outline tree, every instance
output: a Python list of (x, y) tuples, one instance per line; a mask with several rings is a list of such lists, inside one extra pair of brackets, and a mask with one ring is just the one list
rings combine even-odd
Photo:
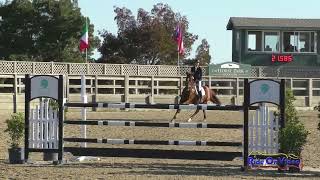
[(202, 66), (206, 66), (210, 64), (211, 57), (209, 53), (209, 50), (210, 46), (207, 41), (206, 39), (202, 39), (201, 43), (198, 47), (196, 51), (195, 61), (196, 60), (200, 60), (200, 65)]
[[(84, 55), (79, 52), (79, 41), (82, 28), (85, 23), (85, 18), (81, 14), (80, 9), (74, 6), (71, 0), (62, 0), (58, 1), (52, 0), (33, 0), (32, 2), (24, 0), (13, 0), (12, 2), (0, 5), (0, 16), (2, 16), (2, 20), (0, 23), (0, 59), (15, 60), (48, 61), (84, 62)], [(88, 50), (88, 54), (89, 56), (93, 54), (93, 50), (99, 45), (99, 38), (93, 36), (94, 25), (90, 24), (89, 29), (90, 48)]]
[(109, 63), (125, 63), (148, 64), (176, 64), (177, 60), (177, 45), (173, 38), (173, 34), (176, 26), (180, 23), (183, 31), (185, 51), (185, 54), (179, 57), (182, 59), (190, 54), (192, 44), (193, 44), (197, 37), (188, 31), (188, 22), (186, 17), (174, 12), (167, 4), (157, 3), (159, 4), (154, 5), (152, 11), (148, 12), (143, 9), (139, 8), (136, 19), (130, 10), (124, 7), (123, 8), (115, 7), (114, 11), (116, 15), (114, 19), (117, 22), (118, 30), (117, 36), (107, 31), (102, 32), (101, 35), (104, 39), (99, 51), (102, 55), (98, 62)]

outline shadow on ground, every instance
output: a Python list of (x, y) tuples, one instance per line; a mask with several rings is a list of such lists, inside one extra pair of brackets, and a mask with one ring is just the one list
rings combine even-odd
[[(171, 175), (198, 176), (233, 176), (272, 177), (284, 177), (291, 178), (289, 177), (302, 178), (309, 178), (320, 177), (320, 172), (316, 171), (304, 171), (297, 173), (280, 173), (275, 170), (250, 170), (246, 172), (241, 172), (239, 165), (228, 165), (206, 164), (177, 164), (155, 163), (151, 164), (137, 163), (71, 163), (55, 166), (47, 164), (47, 165), (26, 164), (25, 167), (34, 167), (32, 168), (40, 167), (72, 169), (75, 168), (79, 169), (96, 168), (106, 168), (110, 169), (108, 174), (127, 175)], [(115, 172), (112, 171), (114, 168)]]

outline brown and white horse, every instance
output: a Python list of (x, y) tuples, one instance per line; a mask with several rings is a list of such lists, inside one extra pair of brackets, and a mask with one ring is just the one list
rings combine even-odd
[[(219, 99), (217, 97), (214, 91), (208, 88), (210, 87), (206, 86), (202, 86), (205, 92), (205, 94), (202, 94), (202, 98), (199, 102), (196, 89), (196, 85), (192, 74), (191, 73), (187, 73), (187, 77), (186, 80), (187, 84), (182, 93), (181, 96), (179, 104), (206, 104), (210, 101), (215, 104), (220, 105), (221, 103)], [(199, 109), (197, 109), (193, 115), (189, 118), (188, 122), (190, 122), (195, 115), (199, 112)], [(177, 114), (180, 113), (180, 109), (177, 109), (177, 110), (172, 120), (170, 121), (173, 122), (176, 118)], [(204, 117), (203, 121), (206, 121), (206, 112), (204, 109), (203, 112)]]

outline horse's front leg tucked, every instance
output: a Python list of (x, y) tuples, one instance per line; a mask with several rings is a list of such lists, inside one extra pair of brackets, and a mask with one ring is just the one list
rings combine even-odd
[(177, 114), (180, 113), (181, 110), (179, 109), (178, 108), (174, 116), (171, 121), (172, 123), (176, 118)]

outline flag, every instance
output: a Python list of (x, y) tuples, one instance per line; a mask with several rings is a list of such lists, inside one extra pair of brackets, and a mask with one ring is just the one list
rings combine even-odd
[(183, 39), (183, 35), (180, 25), (177, 25), (174, 36), (174, 40), (176, 41), (178, 46), (178, 50), (179, 54), (183, 54), (184, 52)]
[(83, 28), (81, 37), (80, 42), (80, 51), (82, 52), (89, 47), (89, 39), (88, 35), (89, 37), (88, 31), (88, 27), (87, 20)]

